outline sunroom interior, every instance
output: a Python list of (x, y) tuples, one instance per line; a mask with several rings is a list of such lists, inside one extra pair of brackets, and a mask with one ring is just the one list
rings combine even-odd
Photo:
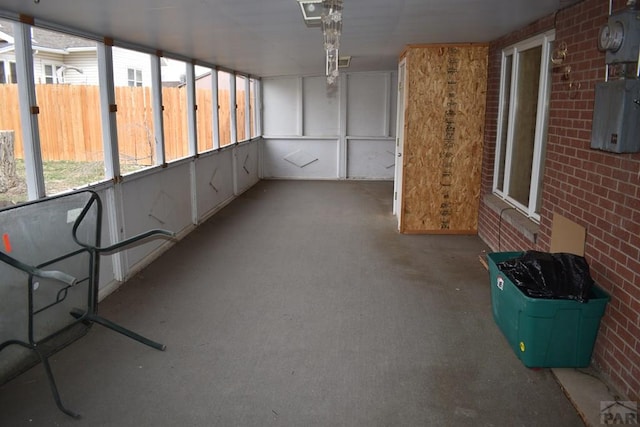
[[(503, 250), (547, 249), (552, 214), (544, 210), (543, 179), (548, 106), (557, 86), (573, 82), (577, 69), (554, 73), (555, 61), (564, 60), (558, 35), (563, 16), (596, 6), (593, 0), (490, 1), (272, 0), (98, 1), (0, 0), (0, 210), (89, 189), (102, 199), (101, 241), (108, 246), (152, 229), (170, 230), (176, 238), (147, 240), (131, 248), (101, 256), (97, 292), (101, 313), (167, 345), (160, 353), (99, 327), (49, 357), (64, 405), (83, 415), (80, 422), (56, 409), (46, 372), (38, 366), (0, 380), (0, 419), (10, 425), (72, 425), (79, 422), (101, 425), (496, 425), (512, 420), (521, 425), (584, 425), (586, 416), (564, 393), (552, 371), (524, 368), (493, 323), (485, 253)], [(631, 402), (637, 395), (637, 375), (640, 346), (637, 340), (619, 346), (625, 358), (612, 363), (596, 349), (597, 365), (584, 375), (601, 376)], [(497, 109), (505, 108), (504, 69), (537, 77), (522, 87), (520, 128), (512, 131)], [(505, 135), (530, 134), (531, 147), (506, 149), (499, 141), (503, 126)], [(603, 25), (611, 12), (629, 6), (617, 0), (590, 19)], [(629, 307), (640, 307), (637, 289), (624, 288)], [(575, 82), (572, 91), (593, 90), (593, 84)], [(16, 309), (0, 302), (4, 320)], [(1, 223), (4, 253), (11, 249)], [(587, 260), (599, 259), (587, 244)], [(12, 349), (0, 346), (0, 359)], [(634, 331), (632, 314), (625, 331)], [(433, 158), (433, 145), (444, 150)]]

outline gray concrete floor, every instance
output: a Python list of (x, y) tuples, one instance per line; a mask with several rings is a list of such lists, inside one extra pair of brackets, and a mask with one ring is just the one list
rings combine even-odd
[(96, 325), (88, 335), (50, 358), (64, 402), (83, 416), (75, 421), (58, 411), (50, 395), (42, 366), (37, 366), (0, 388), (0, 426), (433, 426), (583, 426), (582, 421), (549, 370), (529, 370), (513, 354), (491, 317), (488, 273), (478, 261), (478, 254), (487, 247), (475, 236), (410, 236), (398, 234), (391, 210), (392, 182), (312, 182), (262, 181), (208, 221), (100, 304), (101, 315), (168, 345), (165, 352), (156, 351)]

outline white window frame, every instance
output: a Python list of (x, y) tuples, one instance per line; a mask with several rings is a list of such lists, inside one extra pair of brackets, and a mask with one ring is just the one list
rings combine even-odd
[[(250, 102), (249, 106), (250, 118), (249, 128), (250, 132), (249, 134), (251, 139), (258, 137), (257, 116), (257, 105), (258, 107), (257, 98), (257, 93), (258, 79), (251, 77), (249, 79), (249, 90)], [(253, 102), (253, 108), (251, 108), (251, 102)]]
[[(548, 112), (551, 82), (550, 57), (555, 36), (555, 29), (535, 36), (504, 49), (502, 53), (500, 81), (500, 95), (499, 102), (493, 182), (493, 192), (533, 220), (540, 222), (540, 217), (537, 204), (540, 190), (542, 191), (540, 178), (543, 171), (544, 157), (548, 123)], [(519, 53), (538, 46), (542, 47), (535, 135), (534, 140), (534, 149), (532, 163), (531, 180), (528, 207), (509, 196), (509, 188), (512, 164), (514, 128), (515, 117), (518, 99), (517, 92), (517, 81), (519, 62)], [(505, 76), (506, 68), (506, 60), (508, 56), (512, 56), (512, 66), (510, 80), (510, 93), (509, 111), (504, 111), (505, 101), (505, 92), (507, 80)], [(505, 149), (504, 179), (501, 191), (498, 184), (501, 154)], [(503, 147), (502, 132), (505, 119), (509, 121), (505, 141), (507, 147)]]
[[(143, 87), (143, 70), (138, 68), (128, 67), (127, 68), (127, 85), (131, 87)], [(131, 71), (132, 69), (134, 77), (132, 81), (129, 77), (129, 71)], [(140, 75), (140, 80), (138, 80), (138, 72)]]
[[(58, 79), (57, 71), (64, 65), (63, 63), (48, 61), (44, 62), (44, 60), (42, 64), (42, 69), (43, 83), (48, 84), (57, 84), (64, 83), (63, 79)], [(50, 66), (52, 70), (52, 75), (47, 75), (47, 66)], [(47, 82), (48, 77), (52, 79), (52, 82)]]
[(17, 83), (17, 73), (16, 62), (12, 60), (4, 59), (0, 59), (0, 66), (4, 73), (5, 82), (0, 82), (6, 84), (13, 84)]

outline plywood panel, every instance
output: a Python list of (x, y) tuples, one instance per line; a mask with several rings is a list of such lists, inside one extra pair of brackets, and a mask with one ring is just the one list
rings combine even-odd
[(403, 218), (401, 233), (476, 233), (480, 185), (480, 175), (484, 126), (488, 47), (483, 45), (445, 46), (410, 47), (404, 52), (407, 59), (407, 99), (405, 112), (402, 214)]

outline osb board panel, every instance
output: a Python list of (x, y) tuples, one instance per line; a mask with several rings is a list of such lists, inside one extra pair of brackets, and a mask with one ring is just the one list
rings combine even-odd
[(402, 217), (400, 231), (404, 233), (476, 233), (479, 201), (487, 76), (487, 46), (441, 46), (427, 47), (409, 47), (406, 53), (406, 71), (407, 97), (405, 111)]

